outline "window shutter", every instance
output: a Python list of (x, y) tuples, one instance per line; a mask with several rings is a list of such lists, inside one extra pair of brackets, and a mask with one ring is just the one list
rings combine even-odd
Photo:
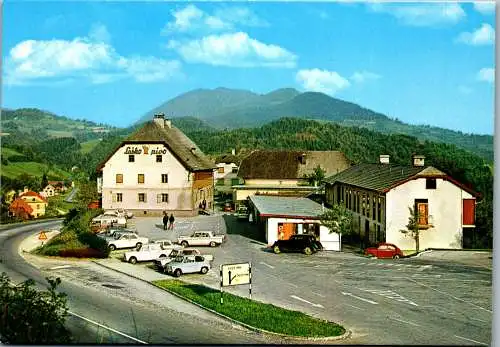
[(161, 199), (162, 199), (162, 195), (161, 194), (157, 194), (157, 202), (158, 204), (162, 202)]
[(144, 202), (147, 202), (147, 193), (144, 193)]
[(112, 194), (112, 202), (116, 202), (117, 200), (117, 194)]

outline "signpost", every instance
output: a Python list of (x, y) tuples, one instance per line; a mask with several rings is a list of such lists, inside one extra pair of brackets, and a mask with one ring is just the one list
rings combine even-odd
[(249, 297), (251, 300), (251, 263), (239, 263), (235, 264), (224, 264), (220, 265), (220, 278), (221, 276), (220, 284), (221, 300), (221, 304), (223, 304), (223, 294), (222, 287), (227, 286), (232, 286), (236, 285), (249, 284)]
[(45, 231), (41, 231), (38, 237), (39, 240), (42, 241), (42, 247), (44, 242), (44, 241), (48, 239), (47, 238)]

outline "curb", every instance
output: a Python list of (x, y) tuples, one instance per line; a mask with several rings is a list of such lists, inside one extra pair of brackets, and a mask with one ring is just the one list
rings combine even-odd
[(420, 252), (416, 255), (413, 257), (421, 257), (419, 256), (426, 253), (430, 253), (433, 251), (431, 250), (426, 250), (422, 252)]
[(345, 339), (349, 338), (351, 335), (351, 330), (345, 329), (345, 333), (341, 335), (337, 336), (325, 337), (305, 337), (285, 335), (268, 331), (248, 325), (248, 324), (238, 321), (213, 310), (203, 306), (197, 303), (174, 292), (156, 285), (151, 282), (125, 272), (97, 262), (98, 261), (91, 261), (96, 264), (102, 267), (109, 269), (136, 279), (149, 284), (155, 287), (163, 290), (175, 296), (196, 306), (214, 314), (227, 320), (233, 323), (244, 327), (248, 329), (256, 332), (263, 333), (279, 337), (286, 339), (294, 340), (311, 341), (331, 341)]

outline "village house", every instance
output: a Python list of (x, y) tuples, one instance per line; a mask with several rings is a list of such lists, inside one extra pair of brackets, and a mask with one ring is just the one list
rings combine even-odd
[(389, 155), (381, 155), (379, 163), (373, 164), (359, 164), (326, 179), (326, 202), (331, 205), (342, 204), (353, 214), (353, 227), (355, 232), (366, 245), (381, 242), (395, 243), (401, 249), (415, 249), (415, 240), (399, 231), (405, 230), (410, 216), (409, 208), (415, 209), (419, 213), (420, 249), (433, 248), (459, 249), (463, 248), (463, 233), (475, 227), (475, 206), (477, 193), (436, 168), (424, 165), (425, 156), (413, 155), (413, 166), (401, 166), (391, 164)]
[(19, 196), (19, 197), (12, 202), (9, 207), (9, 211), (12, 216), (17, 216), (26, 219), (33, 218), (37, 218), (45, 215), (46, 205), (47, 207), (48, 203), (46, 199), (38, 193), (25, 189)]
[(232, 150), (232, 154), (227, 154), (217, 157), (215, 161), (217, 168), (215, 172), (215, 188), (216, 192), (224, 194), (232, 194), (232, 186), (240, 184), (240, 179), (237, 175), (240, 161), (235, 154), (235, 150)]
[(50, 184), (48, 184), (39, 194), (45, 198), (54, 196), (57, 194), (56, 191), (55, 187)]
[(350, 167), (350, 162), (341, 151), (303, 151), (281, 150), (256, 150), (242, 160), (238, 173), (238, 177), (244, 180), (244, 184), (233, 185), (233, 200), (236, 204), (240, 204), (247, 200), (248, 196), (257, 195), (305, 196), (314, 192), (318, 191), (319, 182), (315, 185), (310, 185), (305, 175), (311, 175), (318, 166), (325, 172), (325, 176), (329, 176), (340, 172)]
[(165, 119), (164, 114), (157, 114), (152, 121), (147, 122), (133, 134), (123, 141), (97, 168), (99, 176), (97, 180), (98, 191), (101, 195), (102, 208), (107, 209), (123, 208), (137, 215), (149, 215), (160, 216), (165, 211), (181, 216), (192, 216), (197, 214), (200, 207), (212, 208), (215, 164), (206, 157), (193, 141), (178, 129), (173, 126), (170, 119)]
[(64, 181), (48, 181), (48, 184), (53, 186), (55, 191), (55, 195), (62, 193), (63, 193), (68, 190), (67, 189), (67, 188)]

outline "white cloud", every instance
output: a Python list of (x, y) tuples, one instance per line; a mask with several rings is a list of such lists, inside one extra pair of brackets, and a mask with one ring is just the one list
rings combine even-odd
[(310, 91), (321, 92), (327, 94), (333, 95), (337, 93), (337, 92), (350, 86), (350, 82), (345, 78), (340, 75), (334, 71), (322, 70), (314, 68), (316, 69), (307, 69), (299, 70), (296, 75), (296, 80), (301, 84), (303, 88)]
[(92, 83), (108, 83), (121, 78), (132, 78), (139, 82), (150, 82), (156, 80), (167, 79), (180, 69), (180, 63), (176, 61), (171, 61), (150, 57), (137, 57), (129, 58), (119, 55), (110, 44), (102, 42), (96, 42), (98, 36), (102, 39), (109, 39), (109, 34), (104, 26), (98, 26), (92, 30), (92, 40), (86, 37), (78, 37), (72, 40), (28, 40), (20, 42), (12, 48), (5, 60), (4, 76), (6, 84), (17, 85), (45, 82), (52, 83), (63, 80), (88, 79)]
[(482, 68), (477, 74), (477, 78), (479, 81), (483, 81), (487, 82), (494, 83), (495, 77), (495, 72), (494, 68)]
[(351, 77), (352, 80), (358, 83), (362, 83), (368, 80), (375, 80), (381, 78), (381, 76), (375, 73), (364, 71), (360, 71), (362, 72), (355, 72)]
[(440, 3), (432, 4), (428, 3), (424, 4), (393, 4), (378, 2), (368, 4), (371, 10), (375, 12), (388, 13), (395, 17), (404, 24), (415, 26), (431, 26), (445, 24), (454, 24), (458, 22), (466, 16), (464, 9), (458, 3)]
[(202, 63), (219, 66), (244, 67), (280, 67), (291, 68), (295, 67), (297, 58), (294, 54), (283, 48), (272, 44), (266, 44), (254, 39), (250, 38), (247, 33), (241, 32), (236, 33), (206, 36), (200, 39), (183, 42), (172, 40), (167, 44), (168, 48), (176, 50), (187, 62), (194, 63)]
[(495, 7), (496, 3), (493, 1), (475, 1), (473, 5), (475, 10), (483, 14), (494, 14), (495, 12)]
[(480, 28), (472, 32), (463, 32), (458, 36), (457, 41), (471, 45), (489, 45), (494, 44), (495, 38), (495, 31), (491, 25), (483, 23)]
[(166, 24), (162, 31), (162, 34), (183, 33), (199, 31), (209, 32), (234, 29), (235, 25), (241, 25), (254, 27), (261, 26), (266, 26), (269, 24), (260, 18), (250, 10), (244, 7), (226, 7), (218, 9), (211, 15), (203, 11), (193, 4), (191, 4), (181, 9), (171, 11), (174, 20)]

